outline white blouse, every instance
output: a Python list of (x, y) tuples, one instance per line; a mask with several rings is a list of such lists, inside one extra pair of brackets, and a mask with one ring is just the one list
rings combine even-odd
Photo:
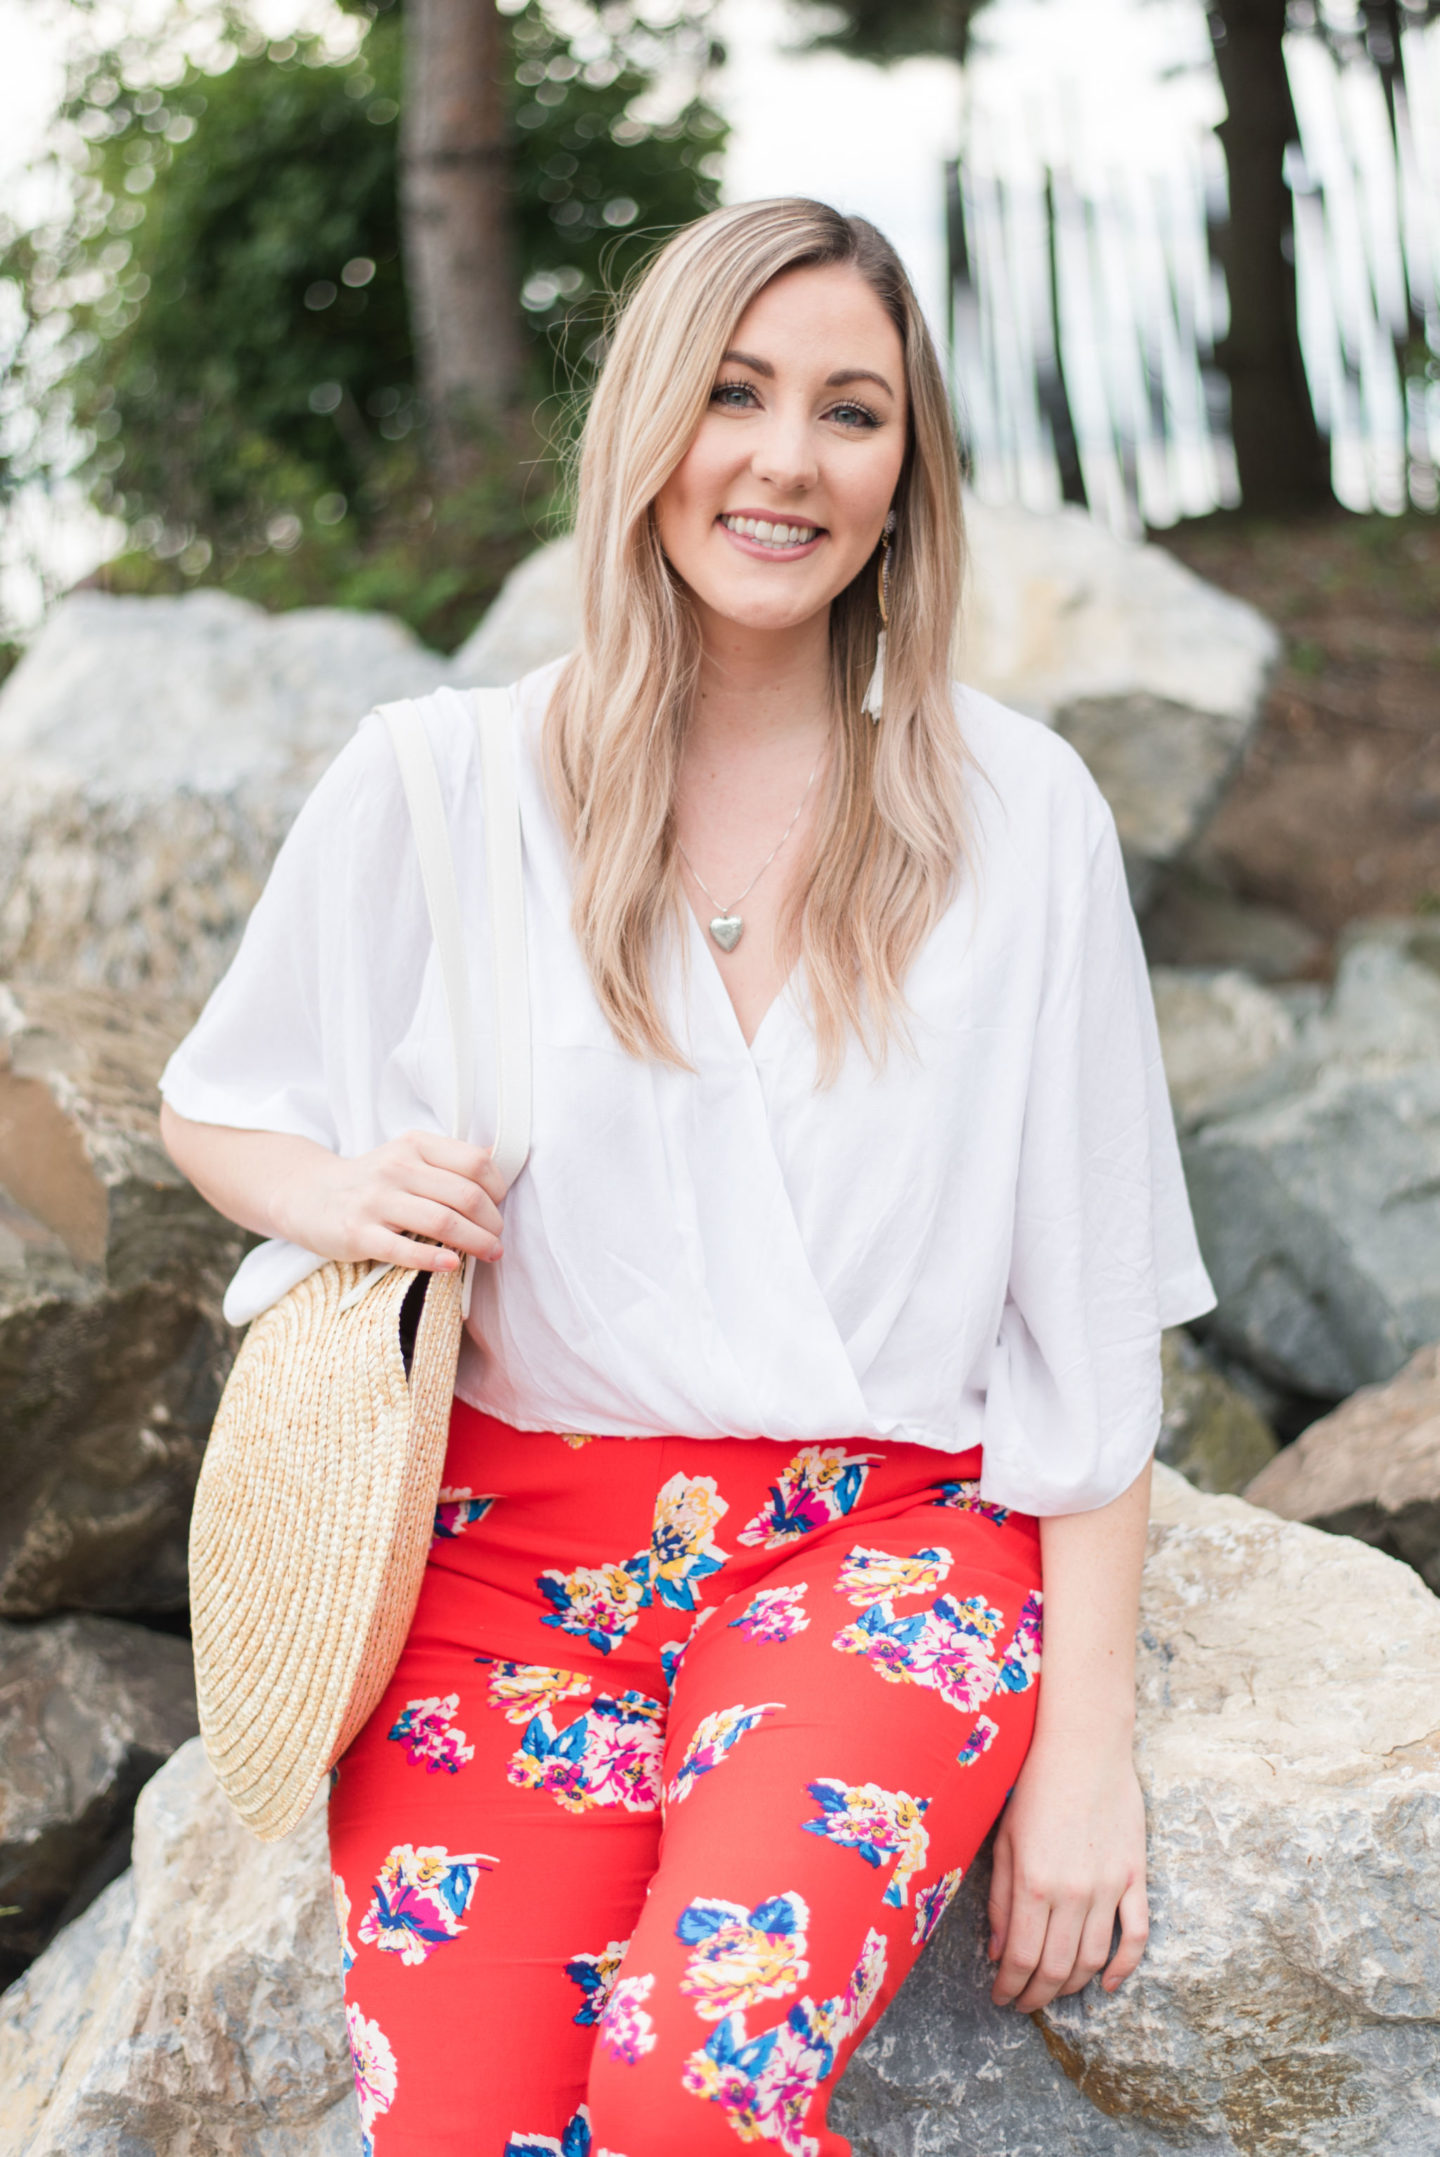
[[(506, 1199), (505, 1257), (478, 1270), (457, 1389), (473, 1405), (521, 1428), (621, 1435), (764, 1436), (787, 1442), (909, 1440), (947, 1454), (984, 1446), (983, 1496), (1037, 1514), (1090, 1510), (1117, 1496), (1141, 1469), (1160, 1427), (1159, 1331), (1213, 1306), (1184, 1188), (1143, 958), (1110, 811), (1077, 754), (1047, 728), (968, 688), (955, 693), (971, 763), (971, 841), (955, 899), (915, 959), (906, 985), (913, 1047), (893, 1046), (881, 1069), (853, 1042), (837, 1082), (820, 1089), (798, 982), (781, 994), (747, 1048), (703, 931), (690, 915), (660, 978), (689, 1071), (634, 1059), (616, 1044), (571, 933), (569, 860), (539, 769), (539, 729), (558, 664), (529, 675), (515, 690), (535, 1058), (532, 1153)], [(400, 779), (383, 722), (367, 718), (298, 814), (230, 968), (162, 1076), (163, 1095), (187, 1119), (302, 1135), (350, 1157), (413, 1128), (449, 1129), (453, 1080), (446, 1011)], [(492, 1011), (478, 754), (464, 706), (443, 692), (422, 704), (440, 770), (471, 941), (474, 1010)], [(289, 1244), (266, 1243), (247, 1255), (228, 1290), (226, 1317), (243, 1324), (318, 1262)], [(494, 1132), (494, 1074), (483, 1048), (470, 1130), (481, 1144)]]

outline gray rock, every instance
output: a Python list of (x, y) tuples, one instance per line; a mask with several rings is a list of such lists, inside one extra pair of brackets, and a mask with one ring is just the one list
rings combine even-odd
[(1151, 981), (1169, 1090), (1179, 1130), (1191, 1129), (1250, 1089), (1256, 1078), (1296, 1050), (1297, 1028), (1290, 1009), (1281, 998), (1238, 971), (1209, 972), (1156, 966), (1151, 969)]
[(578, 642), (579, 624), (576, 549), (573, 537), (565, 536), (540, 547), (512, 570), (483, 618), (452, 657), (456, 680), (484, 686), (504, 686), (569, 651)]
[(130, 1817), (140, 1788), (177, 1748), (195, 1735), (198, 1726), (188, 1643), (128, 1624), (101, 1618), (71, 1616), (22, 1627), (0, 1622), (0, 1907), (0, 1987), (10, 1982), (43, 1948), (59, 1922), (81, 1910), (101, 1886), (129, 1863)]
[(1440, 1754), (1433, 1729), (1440, 1678), (1440, 1606), (1410, 1571), (1351, 1541), (1326, 1539), (1226, 1498), (1204, 1498), (1162, 1469), (1141, 1611), (1139, 1757), (1150, 1825), (1152, 1943), (1135, 1979), (1108, 1998), (1094, 1989), (1027, 2019), (990, 2007), (981, 1941), (985, 1870), (977, 1866), (930, 1951), (852, 2066), (833, 2112), (863, 2157), (1431, 2157), (1440, 2113)]
[(1364, 1388), (1304, 1433), (1250, 1483), (1246, 1497), (1280, 1515), (1334, 1532), (1354, 1536), (1413, 1566), (1433, 1591), (1440, 1593), (1440, 1342), (1425, 1347), (1389, 1384)]
[(426, 693), (449, 676), (446, 664), (392, 618), (342, 609), (301, 609), (276, 615), (222, 592), (206, 590), (175, 598), (119, 598), (81, 591), (58, 606), (0, 691), (0, 977), (122, 989), (145, 988), (198, 1003), (223, 970), (298, 805), (358, 722), (377, 700)]
[(1275, 1384), (1330, 1401), (1392, 1376), (1419, 1347), (1440, 1335), (1440, 927), (1432, 923), (1379, 923), (1354, 932), (1342, 950), (1334, 990), (1317, 1014), (1301, 1019), (1292, 1055), (1277, 1058), (1257, 1076), (1247, 1102), (1199, 1118), (1183, 1147), (1192, 1205), (1220, 1308), (1206, 1323), (1208, 1336)]
[(1141, 923), (1145, 949), (1152, 964), (1188, 968), (1240, 969), (1259, 981), (1288, 981), (1311, 972), (1323, 961), (1324, 941), (1297, 918), (1277, 908), (1242, 899), (1184, 862), (1177, 862), (1157, 879)]
[(239, 1824), (215, 1785), (198, 1740), (182, 1748), (146, 1787), (136, 1812), (134, 1866), (0, 1999), (0, 2157), (358, 2157), (360, 2137), (346, 2044), (322, 1808), (281, 1844), (261, 1845)]
[(1200, 1490), (1212, 1494), (1239, 1493), (1276, 1456), (1277, 1438), (1252, 1400), (1211, 1364), (1184, 1329), (1174, 1328), (1162, 1336), (1164, 1405), (1156, 1457)]
[(174, 1169), (159, 1142), (155, 1080), (184, 1022), (133, 997), (0, 986), (0, 1616), (33, 1616), (64, 1607), (116, 1611), (182, 1609), (186, 1596), (186, 1534), (195, 1474), (233, 1346), (218, 1305), (243, 1243), (243, 1233), (217, 1216)]

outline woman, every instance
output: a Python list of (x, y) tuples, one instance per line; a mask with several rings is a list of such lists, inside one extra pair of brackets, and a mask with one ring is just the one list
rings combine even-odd
[[(484, 1147), (446, 1139), (446, 1023), (398, 776), (382, 725), (366, 722), (300, 813), (230, 972), (164, 1077), (166, 1138), (176, 1161), (229, 1217), (304, 1252), (439, 1268), (479, 1259), (432, 1556), (408, 1645), (380, 1708), (338, 1768), (329, 1817), (363, 2120), (379, 2156), (594, 2150), (658, 2157), (766, 2142), (795, 2157), (844, 2152), (824, 2113), (845, 2060), (896, 1991), (998, 1815), (990, 1917), (995, 1999), (1024, 2010), (1135, 1969), (1146, 1937), (1143, 1809), (1131, 1758), (1134, 1628), (1159, 1395), (1159, 1329), (1207, 1309), (1114, 824), (1078, 758), (1048, 730), (948, 681), (961, 541), (957, 466), (940, 370), (901, 264), (874, 228), (807, 201), (720, 210), (664, 247), (618, 322), (586, 425), (577, 519), (584, 620), (578, 652), (516, 689), (536, 1056), (532, 1157), (504, 1204)], [(470, 730), (429, 707), (486, 1010), (482, 815)], [(251, 1316), (294, 1254), (271, 1246), (248, 1259), (227, 1308)], [(473, 1128), (494, 1129), (483, 1077)]]

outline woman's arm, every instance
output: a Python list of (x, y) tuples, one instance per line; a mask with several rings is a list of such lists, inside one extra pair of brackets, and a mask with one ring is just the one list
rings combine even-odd
[[(1112, 1991), (1138, 1966), (1148, 1935), (1144, 1807), (1133, 1761), (1135, 1649), (1140, 1581), (1148, 1524), (1150, 1469), (1149, 1464), (1123, 1495), (1097, 1511), (1041, 1520), (1044, 1599), (1042, 1672), (1035, 1737), (997, 1832), (990, 1904), (990, 1957), (999, 1964), (991, 1998), (1028, 2012), (1079, 1989), (1104, 1968), (1103, 1988)], [(1110, 1948), (1117, 1912), (1122, 1936), (1112, 1961)]]
[(454, 1270), (461, 1252), (489, 1261), (500, 1257), (502, 1185), (485, 1150), (428, 1132), (413, 1131), (353, 1159), (345, 1159), (304, 1137), (190, 1121), (162, 1102), (160, 1134), (173, 1162), (216, 1210), (242, 1226), (330, 1258), (380, 1261), (429, 1270)]

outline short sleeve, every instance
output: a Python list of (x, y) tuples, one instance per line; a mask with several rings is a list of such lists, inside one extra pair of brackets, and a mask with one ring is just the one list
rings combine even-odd
[(1088, 781), (1088, 842), (1081, 874), (1057, 875), (1052, 884), (1045, 973), (1037, 1017), (1018, 1168), (1009, 1286), (987, 1394), (983, 1486), (985, 1496), (1037, 1515), (1098, 1509), (1128, 1489), (1154, 1448), (1161, 1417), (1160, 1331), (1213, 1308), (1215, 1298), (1196, 1242), (1168, 1094), (1146, 965), (1127, 889), (1118, 837), (1108, 809)]

